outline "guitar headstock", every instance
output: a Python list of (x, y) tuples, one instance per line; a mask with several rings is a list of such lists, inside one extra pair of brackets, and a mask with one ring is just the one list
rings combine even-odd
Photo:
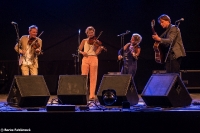
[(153, 34), (155, 35), (156, 33), (154, 29), (155, 24), (155, 20), (153, 19), (151, 22), (151, 26)]
[(151, 22), (151, 27), (153, 28), (155, 26), (155, 22), (154, 18)]

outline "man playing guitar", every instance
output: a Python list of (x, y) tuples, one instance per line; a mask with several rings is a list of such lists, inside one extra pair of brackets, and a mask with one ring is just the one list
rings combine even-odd
[(180, 68), (182, 57), (186, 56), (186, 53), (183, 44), (180, 29), (176, 26), (171, 24), (171, 20), (169, 16), (165, 14), (162, 14), (158, 19), (158, 21), (162, 27), (163, 28), (167, 30), (159, 37), (156, 33), (151, 37), (157, 42), (155, 43), (160, 44), (157, 46), (162, 46), (167, 51), (165, 54), (165, 60), (164, 60), (167, 73), (179, 73), (180, 69)]

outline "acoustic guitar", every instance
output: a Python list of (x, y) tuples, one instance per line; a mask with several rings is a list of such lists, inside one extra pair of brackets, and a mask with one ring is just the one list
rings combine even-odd
[[(155, 41), (154, 46), (153, 44), (153, 48), (155, 52), (155, 61), (158, 63), (163, 64), (165, 60), (164, 53), (163, 54), (164, 51), (162, 46), (161, 46), (159, 41)], [(153, 20), (152, 19), (151, 24), (152, 31), (154, 35), (157, 34), (154, 29), (155, 24), (155, 20)]]

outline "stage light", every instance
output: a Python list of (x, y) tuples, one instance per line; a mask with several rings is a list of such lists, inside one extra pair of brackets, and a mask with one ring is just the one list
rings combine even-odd
[(112, 89), (106, 89), (108, 90), (103, 90), (102, 93), (102, 99), (105, 105), (109, 106), (113, 105), (116, 101), (117, 100), (116, 91)]

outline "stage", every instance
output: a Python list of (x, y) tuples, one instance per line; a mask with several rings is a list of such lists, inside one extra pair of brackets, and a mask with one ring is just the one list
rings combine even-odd
[(190, 93), (192, 100), (191, 105), (186, 107), (172, 107), (168, 108), (154, 107), (147, 107), (139, 94), (139, 103), (129, 108), (131, 109), (123, 109), (122, 106), (103, 106), (98, 103), (98, 101), (88, 103), (89, 108), (85, 108), (85, 106), (77, 105), (75, 107), (75, 111), (48, 111), (47, 106), (52, 105), (59, 106), (56, 102), (52, 102), (52, 100), (58, 97), (55, 95), (51, 95), (46, 107), (34, 108), (35, 107), (29, 108), (12, 107), (7, 104), (7, 94), (0, 94), (0, 109), (1, 111), (0, 116), (1, 122), (0, 126), (1, 128), (1, 132), (10, 130), (11, 131), (21, 130), (22, 131), (32, 131), (37, 132), (41, 131), (48, 132), (52, 131), (61, 132), (87, 132), (85, 131), (94, 132), (112, 132), (116, 131), (133, 132), (141, 132), (145, 131), (152, 132), (180, 132), (187, 131), (191, 132), (196, 131), (196, 132), (200, 131), (200, 93)]

